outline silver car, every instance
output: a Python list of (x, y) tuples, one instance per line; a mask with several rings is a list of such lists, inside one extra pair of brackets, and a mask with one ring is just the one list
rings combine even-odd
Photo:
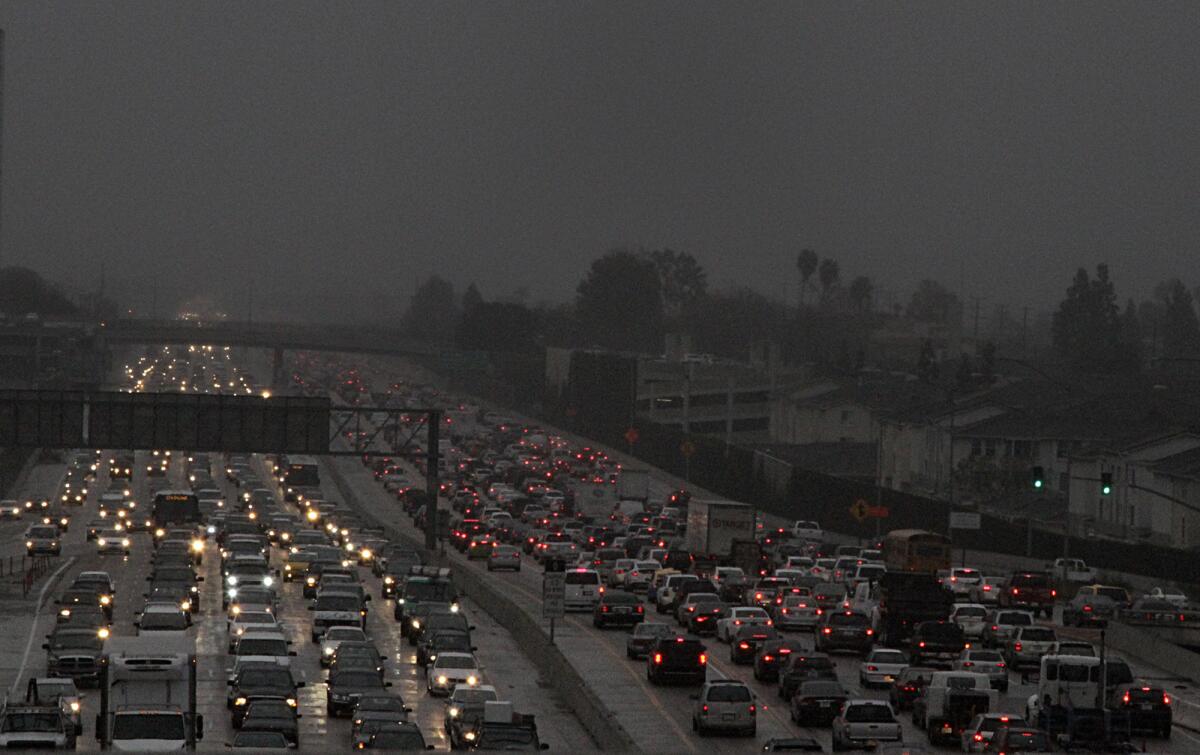
[(712, 731), (734, 731), (743, 735), (752, 737), (756, 734), (757, 708), (755, 695), (744, 682), (732, 679), (709, 680), (693, 698), (695, 700), (692, 718), (692, 729), (702, 736)]

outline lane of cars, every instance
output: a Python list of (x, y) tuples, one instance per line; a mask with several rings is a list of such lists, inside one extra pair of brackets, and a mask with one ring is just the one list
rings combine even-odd
[[(961, 570), (941, 576), (958, 599), (952, 621), (933, 622), (915, 642), (880, 648), (875, 617), (859, 586), (872, 584), (885, 570), (878, 553), (847, 547), (822, 554), (822, 543), (777, 532), (787, 546), (775, 549), (767, 570), (779, 579), (764, 580), (723, 568), (704, 586), (672, 546), (684, 524), (679, 497), (615, 511), (611, 520), (589, 521), (572, 516), (568, 475), (578, 475), (573, 462), (589, 456), (585, 477), (613, 471), (597, 457), (543, 431), (479, 411), (474, 437), (456, 436), (443, 450), (443, 496), (453, 511), (449, 542), (469, 560), (475, 558), (523, 600), (539, 601), (540, 565), (555, 558), (570, 559), (566, 605), (591, 611), (590, 628), (575, 621), (573, 629), (593, 631), (597, 647), (615, 645), (606, 627), (634, 627), (618, 645), (631, 660), (645, 658), (646, 680), (687, 679), (696, 684), (722, 680), (720, 696), (740, 682), (755, 701), (754, 727), (769, 746), (798, 745), (803, 737), (844, 745), (884, 739), (879, 703), (893, 716), (897, 738), (913, 745), (932, 736), (935, 745), (952, 740), (967, 750), (981, 749), (997, 730), (1022, 726), (1029, 698), (1039, 691), (1031, 674), (1010, 674), (1014, 666), (1031, 673), (1043, 654), (1098, 653), (1089, 643), (1071, 646), (1049, 644), (1061, 639), (1032, 613), (1053, 613), (1057, 595), (1041, 600), (1038, 574), (1017, 573), (1003, 581)], [(405, 507), (419, 526), (427, 515), (418, 483), (424, 471), (401, 461), (369, 461), (378, 486), (377, 505)], [(728, 719), (731, 728), (749, 732), (750, 726), (738, 716), (706, 723), (703, 707), (710, 693), (707, 687), (682, 706), (672, 690), (645, 689), (647, 706), (672, 711), (674, 733), (681, 723), (707, 732)], [(935, 673), (938, 688), (969, 682), (980, 687), (988, 704), (978, 714), (955, 710), (947, 732), (929, 727), (945, 705), (925, 696)], [(1119, 706), (1128, 690), (1110, 683), (1132, 669), (1110, 657), (1109, 704)], [(392, 386), (409, 406), (428, 401), (431, 392), (419, 386)], [(1025, 622), (1030, 623), (1010, 642), (1006, 621)], [(676, 625), (654, 620), (659, 607), (674, 614)], [(728, 661), (715, 660), (721, 643), (729, 638)], [(781, 689), (785, 706), (762, 704)], [(813, 709), (847, 713), (814, 717)], [(912, 718), (894, 714), (917, 708)], [(788, 722), (793, 711), (803, 729)], [(967, 634), (986, 645), (972, 647)], [(806, 521), (796, 529), (816, 529)]]

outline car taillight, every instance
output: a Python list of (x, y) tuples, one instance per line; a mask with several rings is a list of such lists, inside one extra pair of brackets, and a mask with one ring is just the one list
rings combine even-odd
[(997, 663), (997, 667), (1000, 668), (1006, 668), (1006, 663), (1002, 661)]
[(874, 632), (875, 631), (871, 628), (867, 628), (865, 631), (867, 636), (873, 636)]
[(925, 641), (919, 641), (918, 646), (919, 648), (923, 648), (927, 646), (926, 645)]
[(827, 635), (831, 634), (832, 633), (832, 629), (828, 627), (824, 627), (826, 628), (823, 628), (823, 633)]
[(1092, 612), (1093, 608), (1093, 607), (1089, 604), (1082, 606), (1082, 611), (1085, 612)]
[(771, 662), (774, 660), (773, 656), (769, 655), (764, 655), (763, 657), (763, 661), (766, 662)]
[(973, 736), (973, 740), (976, 742), (981, 742), (983, 741), (983, 737), (981, 733), (977, 733)]
[(992, 624), (991, 629), (993, 632), (998, 631), (998, 627), (997, 625), (993, 625)]
[(873, 672), (878, 670), (877, 666), (872, 665), (868, 665), (866, 670)]
[(705, 703), (702, 707), (702, 712), (707, 713), (709, 710), (709, 706)]
[(637, 606), (636, 607), (636, 612), (639, 613), (644, 613), (644, 607), (643, 605), (639, 605)]
[(744, 650), (748, 650), (750, 647), (749, 643), (743, 641), (738, 644), (739, 649)]
[(1172, 703), (1168, 694), (1164, 692), (1162, 701), (1164, 705), (1168, 705), (1168, 706)]
[(601, 612), (604, 613), (608, 613), (609, 611), (609, 606), (607, 605), (602, 605), (601, 608)]
[(791, 651), (790, 648), (783, 648), (779, 651), (781, 655), (786, 655), (793, 651)]
[(969, 668), (974, 666), (975, 664), (970, 661), (966, 661), (961, 664), (965, 668)]
[(1131, 696), (1127, 690), (1122, 697), (1122, 702), (1125, 704), (1130, 704)]
[(1057, 596), (1057, 592), (1056, 589), (1052, 589), (1051, 591), (1051, 595), (1052, 597), (1056, 597)]
[(1015, 587), (1011, 591), (1013, 595), (1015, 595), (1019, 594), (1019, 589)]
[(1015, 642), (1013, 648), (1015, 653), (1016, 652), (1021, 652), (1022, 650), (1022, 643), (1018, 642)]
[(662, 663), (663, 657), (661, 653), (655, 653), (653, 659), (654, 664), (659, 665)]
[(752, 716), (756, 715), (757, 710), (757, 706), (755, 704), (751, 704), (749, 707), (749, 712)]
[(706, 654), (702, 653), (699, 656), (699, 663), (706, 666), (708, 658)]

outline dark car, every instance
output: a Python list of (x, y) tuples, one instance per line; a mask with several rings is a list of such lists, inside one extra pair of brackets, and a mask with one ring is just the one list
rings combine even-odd
[(757, 656), (759, 647), (767, 641), (781, 639), (778, 631), (772, 626), (743, 626), (738, 628), (730, 639), (729, 648), (729, 658), (732, 663), (743, 665), (753, 663)]
[(1117, 612), (1118, 607), (1115, 601), (1105, 595), (1085, 594), (1081, 593), (1077, 595), (1063, 606), (1061, 619), (1063, 626), (1090, 627), (1104, 628)]
[(1044, 572), (1015, 572), (1005, 583), (1000, 592), (998, 603), (1001, 608), (1025, 608), (1036, 613), (1041, 610), (1047, 618), (1052, 615), (1057, 593), (1050, 575)]
[(641, 598), (628, 592), (614, 590), (605, 592), (596, 603), (593, 613), (593, 625), (598, 628), (602, 628), (610, 626), (633, 626), (643, 621), (645, 612)]
[(694, 635), (715, 635), (717, 622), (721, 619), (727, 617), (730, 609), (728, 604), (723, 602), (701, 602), (696, 605), (696, 610), (688, 616), (687, 627)]
[(434, 616), (443, 616), (455, 614), (451, 604), (426, 602), (408, 607), (405, 618), (401, 625), (402, 635), (407, 637), (409, 645), (417, 646), (420, 635), (430, 618)]
[(271, 698), (289, 701), (294, 706), (297, 700), (296, 688), (305, 686), (303, 682), (298, 683), (294, 681), (289, 670), (275, 664), (263, 663), (261, 664), (249, 664), (241, 668), (229, 688), (227, 699), (227, 706), (231, 711), (232, 721), (235, 728), (239, 726), (250, 702), (257, 698)]
[(423, 635), (417, 649), (417, 664), (423, 666), (435, 661), (439, 654), (443, 652), (459, 652), (470, 653), (475, 651), (475, 647), (471, 643), (470, 633), (459, 629), (436, 629)]
[(235, 734), (233, 741), (229, 746), (234, 749), (250, 749), (256, 751), (286, 750), (289, 746), (287, 738), (279, 732), (267, 731), (240, 731)]
[(758, 680), (768, 682), (776, 682), (781, 668), (792, 653), (805, 653), (803, 645), (798, 641), (789, 639), (775, 638), (766, 640), (759, 645), (754, 662), (754, 677)]
[(915, 699), (920, 696), (932, 677), (936, 669), (930, 667), (910, 666), (902, 670), (889, 689), (889, 701), (895, 711), (900, 711), (911, 708)]
[(697, 639), (680, 636), (672, 638), (660, 638), (651, 647), (647, 655), (647, 679), (654, 684), (677, 683), (696, 685), (702, 685), (707, 679), (707, 648)]
[(666, 624), (642, 622), (636, 625), (626, 640), (626, 647), (627, 657), (634, 659), (645, 657), (653, 644), (662, 638), (674, 638), (678, 633), (674, 628)]
[(1038, 729), (1023, 727), (1006, 727), (997, 730), (985, 748), (983, 752), (994, 753), (1039, 752), (1053, 752), (1049, 735)]
[(953, 662), (969, 644), (966, 640), (963, 629), (958, 624), (948, 621), (926, 621), (917, 625), (911, 638), (908, 655), (910, 664), (916, 666), (938, 662), (949, 664)]
[(822, 652), (849, 651), (864, 655), (873, 646), (875, 638), (870, 619), (862, 613), (848, 610), (826, 612), (821, 618), (815, 628), (815, 649)]
[(816, 653), (792, 653), (779, 673), (779, 683), (778, 692), (781, 699), (790, 700), (802, 683), (806, 681), (823, 679), (837, 681), (836, 671), (833, 663), (829, 656)]
[(698, 579), (686, 581), (679, 585), (675, 590), (672, 603), (671, 602), (670, 611), (673, 615), (677, 612), (679, 607), (687, 596), (693, 593), (710, 593), (715, 595), (719, 593), (718, 587), (711, 581), (707, 579)]
[(1139, 684), (1122, 684), (1116, 690), (1111, 699), (1111, 708), (1129, 713), (1130, 731), (1158, 736), (1165, 739), (1170, 737), (1172, 721), (1172, 710), (1170, 696), (1163, 687)]
[(335, 717), (349, 713), (359, 698), (365, 695), (375, 695), (383, 693), (385, 688), (392, 685), (384, 682), (380, 674), (371, 670), (347, 670), (330, 674), (327, 686), (327, 714)]
[(437, 611), (427, 614), (420, 623), (420, 628), (410, 628), (410, 644), (418, 646), (418, 661), (423, 664), (422, 655), (420, 648), (429, 633), (446, 630), (455, 630), (470, 633), (474, 628), (464, 614), (450, 610), (443, 612)]
[(280, 699), (259, 699), (250, 702), (241, 723), (241, 731), (269, 731), (281, 733), (293, 745), (298, 745), (298, 714), (295, 707)]
[(790, 714), (793, 721), (802, 726), (830, 726), (849, 695), (839, 682), (825, 679), (818, 679), (802, 682), (791, 699)]
[(99, 678), (103, 643), (96, 630), (88, 628), (80, 629), (59, 626), (47, 637), (48, 642), (42, 645), (47, 652), (46, 667), (50, 676), (70, 677), (80, 685), (86, 682), (97, 682)]
[(414, 751), (427, 749), (426, 743), (418, 726), (414, 723), (392, 723), (381, 726), (364, 745), (364, 749), (397, 750)]

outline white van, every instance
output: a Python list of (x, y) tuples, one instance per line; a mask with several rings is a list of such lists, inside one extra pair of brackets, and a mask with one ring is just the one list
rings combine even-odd
[(645, 513), (645, 505), (643, 502), (634, 500), (622, 500), (617, 504), (615, 513), (618, 520), (627, 522), (632, 517)]
[(565, 585), (564, 606), (565, 610), (592, 610), (602, 594), (603, 590), (600, 574), (596, 570), (579, 568), (567, 571), (565, 575)]

